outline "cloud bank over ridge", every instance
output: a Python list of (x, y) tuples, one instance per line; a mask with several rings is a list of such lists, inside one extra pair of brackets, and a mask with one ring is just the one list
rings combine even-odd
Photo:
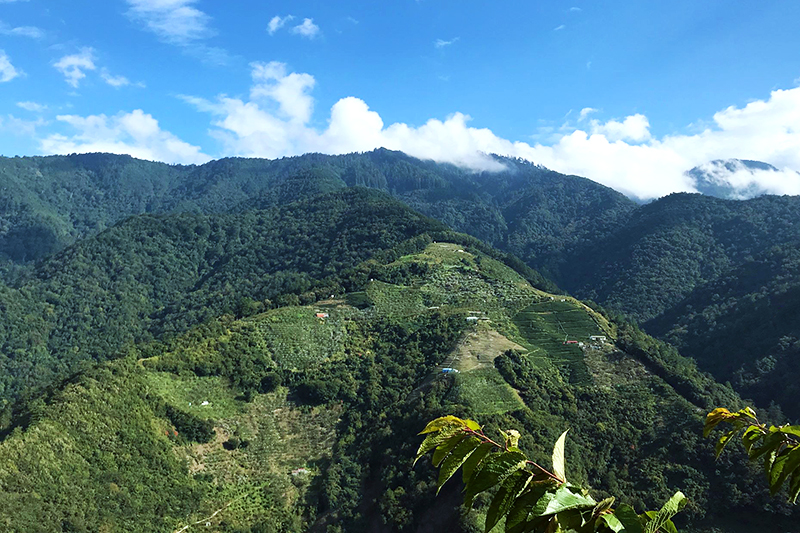
[[(315, 126), (313, 119), (315, 102), (311, 93), (317, 81), (311, 74), (291, 72), (284, 63), (251, 63), (252, 84), (247, 99), (221, 95), (211, 99), (183, 95), (181, 99), (211, 117), (209, 134), (221, 144), (220, 155), (273, 158), (315, 152), (334, 154), (371, 150), (380, 147), (403, 151), (413, 156), (480, 170), (499, 170), (502, 166), (486, 154), (520, 157), (564, 173), (584, 176), (637, 198), (648, 199), (679, 191), (694, 191), (694, 181), (685, 171), (713, 160), (738, 158), (769, 162), (779, 169), (768, 174), (752, 173), (747, 182), (763, 192), (777, 194), (800, 194), (800, 176), (793, 170), (800, 169), (800, 88), (773, 91), (766, 100), (756, 100), (743, 107), (732, 106), (714, 114), (712, 123), (697, 133), (668, 135), (658, 138), (651, 135), (649, 119), (641, 114), (605, 121), (588, 117), (595, 109), (585, 108), (576, 123), (568, 125), (547, 143), (512, 141), (498, 136), (489, 129), (470, 126), (471, 116), (457, 111), (443, 120), (434, 118), (418, 126), (399, 123), (388, 124), (359, 97), (343, 97), (331, 107), (326, 127)], [(156, 120), (138, 109), (132, 122), (148, 123), (148, 135), (140, 138), (122, 130), (124, 113), (115, 117), (72, 117), (65, 122), (78, 130), (73, 136), (53, 135), (41, 141), (41, 148), (48, 153), (67, 153), (94, 150), (99, 145), (83, 125), (92, 118), (120, 131), (109, 151), (137, 154), (150, 153), (149, 157), (175, 163), (197, 163), (208, 159), (201, 149), (184, 142), (158, 127)], [(160, 138), (171, 140), (162, 146), (153, 141)]]

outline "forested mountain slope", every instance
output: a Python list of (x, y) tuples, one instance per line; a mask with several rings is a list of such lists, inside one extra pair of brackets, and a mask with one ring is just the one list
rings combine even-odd
[(739, 266), (726, 273), (716, 280), (700, 286), (667, 312), (645, 324), (649, 331), (664, 338), (714, 372), (718, 379), (731, 382), (742, 394), (755, 399), (760, 405), (767, 406), (772, 402), (780, 404), (786, 413), (796, 418), (800, 416), (800, 275), (800, 241), (781, 246), (776, 246), (754, 257), (749, 257)]
[(382, 193), (356, 188), (268, 210), (215, 215), (185, 214), (166, 216), (145, 215), (132, 218), (39, 263), (30, 277), (17, 287), (0, 286), (0, 399), (14, 398), (26, 389), (46, 383), (74, 369), (80, 361), (111, 359), (124, 345), (149, 339), (167, 332), (178, 332), (223, 313), (234, 313), (277, 297), (276, 304), (338, 292), (351, 269), (376, 253), (425, 232), (447, 230), (444, 225), (422, 216)]
[(543, 261), (576, 241), (605, 234), (606, 228), (636, 205), (617, 192), (583, 178), (566, 176), (518, 160), (500, 159), (507, 171), (476, 173), (450, 165), (422, 161), (398, 152), (378, 150), (369, 153), (332, 156), (313, 154), (277, 160), (230, 158), (198, 166), (172, 166), (108, 154), (13, 158), (0, 158), (0, 188), (3, 194), (0, 209), (0, 255), (18, 262), (41, 258), (133, 214), (195, 211), (212, 214), (227, 211), (249, 200), (263, 208), (293, 201), (347, 186), (362, 186), (380, 189), (402, 199), (426, 215), (435, 216), (458, 231), (466, 231), (492, 244), (504, 244), (509, 229), (521, 242), (516, 248), (528, 258), (541, 255)]
[(479, 417), (492, 428), (518, 427), (525, 435), (520, 445), (537, 460), (546, 460), (553, 439), (568, 426), (572, 429), (568, 449), (572, 476), (639, 506), (652, 506), (679, 488), (693, 503), (684, 514), (686, 531), (701, 531), (710, 522), (745, 533), (798, 516), (795, 511), (771, 500), (754, 474), (732, 454), (715, 464), (711, 442), (701, 438), (703, 412), (712, 405), (739, 405), (737, 397), (667, 346), (568, 297), (542, 292), (509, 266), (480, 251), (467, 237), (450, 234), (451, 240), (413, 237), (353, 268), (348, 291), (266, 310), (252, 307), (239, 319), (226, 315), (169, 338), (127, 346), (120, 359), (81, 372), (20, 407), (5, 422), (0, 451), (0, 522), (7, 531), (174, 531), (191, 524), (224, 532), (265, 531), (473, 531), (488, 503), (479, 500), (476, 512), (461, 517), (456, 483), (436, 498), (434, 470), (426, 464), (410, 465), (418, 443), (413, 436), (430, 417), (448, 413)]

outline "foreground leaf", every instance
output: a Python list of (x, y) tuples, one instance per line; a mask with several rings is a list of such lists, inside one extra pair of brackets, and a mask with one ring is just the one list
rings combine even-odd
[(566, 482), (565, 467), (565, 444), (566, 436), (569, 430), (565, 430), (561, 435), (554, 446), (552, 459), (553, 463), (553, 473), (564, 482)]
[(645, 527), (644, 533), (655, 533), (662, 529), (670, 531), (675, 529), (671, 521), (672, 517), (685, 507), (688, 501), (684, 494), (680, 491), (675, 493), (663, 506), (655, 515), (651, 521)]

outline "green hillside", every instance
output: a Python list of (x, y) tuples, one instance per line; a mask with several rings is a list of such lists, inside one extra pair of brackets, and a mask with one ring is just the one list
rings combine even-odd
[[(0, 450), (0, 524), (9, 531), (175, 531), (189, 525), (188, 531), (373, 531), (381, 523), (396, 531), (417, 531), (433, 511), (445, 530), (469, 530), (484, 508), (464, 517), (444, 502), (460, 498), (453, 487), (436, 499), (434, 472), (427, 464), (409, 466), (417, 445), (412, 436), (424, 420), (445, 413), (479, 415), (492, 427), (518, 427), (525, 436), (520, 445), (537, 460), (546, 460), (552, 440), (567, 427), (572, 428), (571, 474), (601, 491), (611, 491), (634, 504), (651, 506), (679, 487), (693, 502), (685, 516), (699, 529), (706, 520), (739, 521), (747, 532), (747, 520), (775, 520), (792, 511), (770, 500), (744, 463), (728, 464), (719, 470), (701, 433), (703, 411), (713, 404), (738, 405), (737, 397), (669, 349), (624, 323), (615, 323), (576, 300), (535, 289), (521, 274), (473, 247), (457, 242), (412, 239), (395, 247), (400, 253), (377, 255), (355, 267), (352, 292), (321, 294), (304, 304), (257, 311), (241, 318), (222, 315), (178, 335), (128, 346), (122, 358), (82, 371), (16, 411), (5, 423)], [(676, 392), (689, 385), (693, 394)], [(667, 366), (676, 374), (661, 376)], [(565, 345), (565, 338), (583, 343)]]
[(440, 223), (427, 219), (381, 193), (358, 188), (268, 210), (218, 215), (185, 214), (168, 216), (145, 215), (129, 219), (38, 264), (32, 275), (16, 287), (0, 286), (0, 402), (77, 370), (82, 361), (111, 359), (127, 345), (178, 332), (222, 314), (248, 314), (262, 308), (317, 300), (317, 294), (333, 294), (366, 272), (352, 272), (357, 264), (414, 236), (446, 229)]

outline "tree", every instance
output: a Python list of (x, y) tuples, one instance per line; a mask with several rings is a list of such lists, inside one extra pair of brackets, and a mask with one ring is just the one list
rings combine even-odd
[(502, 438), (499, 442), (487, 437), (477, 422), (446, 415), (431, 421), (420, 434), (426, 436), (418, 450), (415, 462), (433, 450), (432, 463), (440, 469), (437, 486), (439, 490), (460, 468), (465, 488), (464, 504), (469, 510), (475, 497), (482, 492), (496, 489), (486, 516), (485, 529), (487, 533), (505, 518), (505, 533), (678, 533), (671, 520), (687, 503), (686, 497), (679, 491), (658, 511), (649, 511), (640, 515), (629, 505), (624, 504), (614, 507), (615, 499), (611, 497), (598, 502), (585, 489), (567, 482), (564, 452), (566, 430), (558, 439), (553, 449), (552, 469), (548, 470), (528, 458), (518, 447), (520, 433), (515, 430), (500, 431)]
[(732, 428), (724, 433), (717, 442), (714, 450), (718, 458), (732, 439), (741, 433), (741, 441), (751, 461), (764, 459), (764, 469), (772, 496), (777, 494), (788, 480), (788, 498), (791, 503), (796, 503), (800, 492), (800, 426), (791, 426), (787, 425), (777, 426), (760, 423), (753, 408), (747, 407), (734, 413), (725, 408), (717, 408), (707, 415), (704, 431), (706, 438), (721, 423), (729, 424)]

